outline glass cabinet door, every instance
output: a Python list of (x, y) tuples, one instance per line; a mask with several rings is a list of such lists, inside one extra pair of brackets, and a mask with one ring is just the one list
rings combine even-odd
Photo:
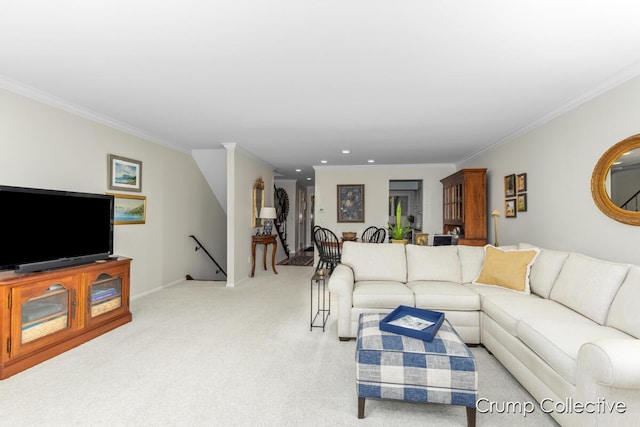
[(59, 284), (55, 284), (46, 289), (40, 296), (30, 299), (23, 303), (21, 307), (21, 316), (22, 326), (21, 343), (26, 343), (42, 337), (64, 329), (69, 326), (69, 290)]
[(116, 275), (112, 275), (107, 273), (100, 273), (89, 286), (89, 304), (90, 310), (89, 314), (90, 318), (94, 318), (122, 307), (122, 278)]
[(16, 288), (12, 290), (11, 298), (15, 316), (12, 316), (11, 339), (13, 346), (12, 355), (18, 354), (24, 346), (40, 345), (55, 334), (54, 340), (65, 334), (72, 333), (76, 326), (77, 288), (77, 281), (72, 277), (64, 277), (58, 279)]

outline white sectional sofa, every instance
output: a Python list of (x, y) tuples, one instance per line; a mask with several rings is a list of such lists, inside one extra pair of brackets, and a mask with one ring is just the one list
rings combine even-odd
[[(338, 300), (338, 335), (342, 340), (356, 337), (359, 314), (365, 312), (389, 312), (401, 304), (444, 312), (447, 319), (467, 344), (482, 344), (522, 383), (545, 412), (549, 412), (561, 425), (573, 426), (596, 425), (637, 425), (640, 418), (640, 272), (640, 267), (595, 259), (580, 254), (537, 248), (524, 244), (511, 250), (534, 251), (533, 261), (526, 267), (524, 288), (519, 292), (500, 286), (487, 286), (472, 283), (480, 274), (485, 280), (488, 272), (500, 276), (501, 272), (489, 271), (504, 253), (493, 248), (462, 246), (425, 246), (344, 242), (341, 263), (336, 267), (329, 281), (329, 289)], [(502, 263), (506, 272), (512, 265)]]

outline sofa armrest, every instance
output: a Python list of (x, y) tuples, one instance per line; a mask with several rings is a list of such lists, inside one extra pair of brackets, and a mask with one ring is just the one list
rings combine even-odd
[(583, 344), (578, 354), (576, 382), (576, 401), (581, 402), (591, 409), (591, 413), (584, 412), (578, 415), (576, 426), (627, 426), (637, 425), (637, 421), (640, 416), (640, 368), (637, 362), (640, 358), (640, 340), (634, 339), (605, 339)]
[(339, 264), (334, 269), (329, 279), (328, 285), (330, 292), (334, 293), (341, 297), (352, 296), (355, 280), (353, 270), (345, 264)]
[(351, 333), (351, 313), (353, 304), (354, 274), (353, 270), (348, 266), (344, 264), (339, 264), (334, 269), (329, 279), (328, 286), (331, 293), (337, 295), (338, 305), (338, 319), (337, 323), (338, 337), (342, 339), (349, 338)]
[(606, 339), (584, 344), (581, 348), (578, 355), (578, 376), (584, 375), (591, 376), (596, 383), (602, 386), (629, 389), (640, 389), (640, 367), (637, 362), (640, 358), (640, 340), (634, 339)]

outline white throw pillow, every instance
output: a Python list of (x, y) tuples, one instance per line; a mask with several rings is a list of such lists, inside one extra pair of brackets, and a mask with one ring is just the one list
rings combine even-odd
[(457, 246), (430, 246), (406, 245), (407, 267), (407, 282), (419, 280), (434, 281), (447, 281), (461, 283), (461, 268), (457, 250)]
[[(568, 252), (557, 251), (546, 249), (538, 248), (540, 253), (531, 269), (530, 278), (530, 282), (531, 292), (540, 296), (548, 299), (554, 284), (569, 254)], [(520, 243), (519, 248), (524, 249), (536, 248), (537, 247), (524, 243)]]
[(629, 269), (629, 265), (613, 263), (589, 257), (572, 252), (567, 259), (556, 281), (550, 294), (550, 298), (578, 312), (600, 324), (604, 324), (610, 306)]
[(610, 307), (607, 319), (606, 325), (616, 328), (637, 338), (640, 338), (640, 316), (638, 313), (638, 304), (640, 301), (640, 267), (636, 266), (630, 268), (626, 278), (620, 287)]
[(347, 241), (343, 245), (341, 259), (341, 263), (349, 266), (353, 269), (355, 281), (372, 280), (382, 280), (402, 282), (406, 282), (407, 278), (407, 272), (405, 250), (405, 245), (399, 244), (389, 244), (365, 243), (351, 242)]
[(462, 283), (471, 283), (476, 278), (477, 278), (482, 268), (485, 254), (485, 249), (481, 246), (476, 246), (458, 245), (458, 255), (460, 259), (462, 274)]

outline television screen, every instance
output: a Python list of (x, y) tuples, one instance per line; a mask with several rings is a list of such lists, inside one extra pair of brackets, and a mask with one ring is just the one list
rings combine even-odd
[(19, 271), (32, 271), (78, 264), (106, 258), (113, 252), (113, 196), (107, 195), (4, 186), (0, 186), (0, 265), (0, 270), (15, 269)]

